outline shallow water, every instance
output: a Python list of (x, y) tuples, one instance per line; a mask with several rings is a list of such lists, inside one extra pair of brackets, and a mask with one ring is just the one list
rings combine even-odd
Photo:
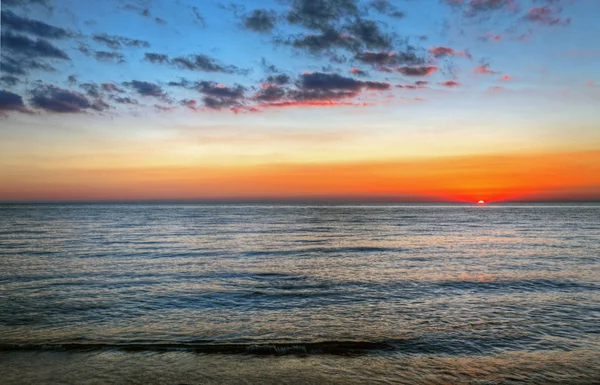
[[(493, 383), (517, 381), (547, 383), (600, 381), (600, 214), (600, 205), (492, 206), (366, 206), (118, 205), (0, 205), (0, 371), (7, 383), (77, 383), (89, 369), (89, 383), (130, 383), (242, 382), (242, 378), (270, 383), (285, 378), (315, 382), (390, 382), (423, 383), (464, 382)], [(276, 344), (299, 346), (290, 351)], [(240, 348), (224, 352), (233, 344)], [(57, 366), (71, 369), (59, 372)]]

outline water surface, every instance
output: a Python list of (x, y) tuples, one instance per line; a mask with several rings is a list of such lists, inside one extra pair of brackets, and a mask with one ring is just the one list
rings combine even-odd
[[(404, 382), (408, 383), (479, 382), (592, 382), (600, 379), (600, 205), (449, 206), (399, 205), (328, 206), (236, 205), (64, 205), (3, 205), (0, 212), (0, 371), (8, 374), (8, 383), (76, 383), (89, 370), (89, 383), (119, 383), (123, 377), (134, 383), (152, 372), (143, 382), (241, 382), (245, 377), (270, 383), (282, 378), (302, 379), (306, 382)], [(56, 373), (57, 365), (70, 367), (69, 374)], [(234, 345), (240, 349), (210, 354)]]

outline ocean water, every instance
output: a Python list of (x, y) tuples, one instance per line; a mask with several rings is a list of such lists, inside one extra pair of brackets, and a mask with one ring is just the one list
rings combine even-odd
[(56, 384), (337, 383), (478, 384), (523, 383), (600, 383), (600, 205), (443, 206), (439, 205), (279, 205), (42, 204), (38, 205), (0, 205), (0, 384)]

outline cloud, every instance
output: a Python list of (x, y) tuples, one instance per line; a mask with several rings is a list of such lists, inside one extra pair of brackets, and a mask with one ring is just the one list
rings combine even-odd
[(368, 76), (368, 73), (358, 68), (352, 68), (348, 71), (351, 73), (357, 76)]
[(285, 90), (277, 86), (271, 85), (267, 85), (261, 89), (253, 98), (262, 102), (272, 102), (280, 100), (284, 98), (286, 94)]
[(256, 32), (265, 33), (269, 32), (273, 30), (275, 26), (277, 18), (275, 12), (271, 10), (257, 9), (252, 11), (249, 15), (243, 17), (243, 24), (245, 28), (252, 30)]
[(198, 22), (202, 27), (206, 26), (206, 24), (205, 20), (200, 11), (196, 6), (192, 6), (190, 7), (195, 17), (196, 22)]
[(515, 0), (444, 0), (442, 1), (451, 6), (461, 8), (466, 17), (474, 17), (494, 11), (507, 11), (514, 12), (518, 10), (518, 5)]
[(317, 34), (302, 34), (291, 37), (284, 43), (291, 45), (295, 48), (305, 50), (311, 53), (315, 54), (335, 48), (340, 48), (352, 51), (358, 50), (360, 46), (360, 42), (351, 36), (339, 32), (333, 28), (328, 28)]
[(206, 55), (201, 54), (199, 55), (191, 55), (187, 57), (176, 57), (170, 61), (171, 64), (180, 68), (196, 71), (230, 73), (240, 72), (237, 67), (232, 65), (226, 66), (219, 63), (214, 59)]
[(154, 53), (145, 53), (145, 60), (146, 60), (153, 63), (164, 64), (169, 62), (169, 60), (168, 55), (164, 54)]
[(146, 41), (135, 39), (131, 39), (126, 37), (114, 35), (100, 34), (96, 34), (93, 36), (93, 40), (108, 47), (112, 49), (120, 49), (125, 47), (134, 48), (147, 48), (151, 45)]
[(44, 38), (51, 39), (62, 39), (74, 36), (71, 32), (65, 29), (53, 26), (40, 21), (26, 18), (19, 16), (9, 10), (1, 12), (2, 29), (12, 30), (33, 35)]
[(114, 52), (100, 51), (95, 51), (94, 56), (97, 60), (102, 61), (115, 61), (119, 63), (124, 63), (125, 61), (124, 57), (122, 54)]
[(136, 91), (139, 95), (146, 96), (150, 96), (160, 98), (164, 98), (166, 95), (162, 88), (158, 85), (150, 82), (135, 80), (130, 81), (132, 82), (128, 82), (122, 83), (126, 86)]
[(404, 18), (405, 14), (387, 0), (373, 0), (367, 5), (371, 8), (374, 9), (378, 12), (395, 18)]
[(367, 49), (392, 49), (392, 37), (382, 32), (378, 23), (372, 20), (366, 20), (358, 18), (352, 23), (346, 26), (346, 30), (363, 43)]
[(199, 108), (196, 100), (188, 99), (184, 99), (180, 101), (180, 105), (184, 106), (195, 111), (197, 111)]
[(460, 84), (458, 82), (451, 80), (443, 82), (437, 84), (439, 84), (445, 87), (453, 88), (454, 87), (458, 87)]
[(284, 74), (277, 74), (275, 75), (271, 75), (267, 77), (267, 82), (272, 84), (281, 85), (285, 85), (289, 83), (290, 82), (290, 78), (288, 75)]
[(87, 95), (95, 98), (99, 98), (101, 96), (100, 91), (100, 90), (97, 84), (91, 83), (83, 83), (78, 86), (81, 88), (85, 91)]
[(111, 99), (117, 103), (122, 104), (138, 105), (140, 103), (135, 99), (133, 99), (129, 97), (121, 97), (113, 96)]
[(0, 90), (0, 116), (5, 116), (9, 112), (17, 111), (18, 112), (29, 112), (25, 105), (21, 96), (12, 92), (4, 90)]
[(33, 5), (35, 4), (43, 6), (50, 9), (51, 8), (50, 4), (50, 0), (3, 0), (2, 2), (2, 6), (18, 6)]
[(238, 99), (244, 96), (245, 88), (239, 85), (233, 87), (229, 87), (212, 82), (208, 81), (202, 81), (196, 83), (194, 87), (197, 91), (206, 95), (222, 98)]
[(474, 68), (474, 73), (479, 74), (496, 74), (499, 72), (491, 70), (489, 67), (489, 63), (485, 63)]
[(122, 93), (125, 91), (113, 83), (103, 83), (101, 84), (101, 88), (104, 92), (111, 93)]
[(94, 108), (93, 104), (81, 93), (59, 88), (55, 86), (43, 84), (36, 89), (32, 91), (32, 97), (30, 101), (33, 106), (54, 113), (79, 113)]
[(0, 65), (3, 73), (14, 75), (27, 75), (31, 71), (39, 70), (42, 71), (51, 72), (55, 71), (54, 67), (46, 63), (33, 59), (29, 59), (21, 57), (17, 59), (6, 56), (2, 56)]
[(436, 71), (438, 70), (438, 68), (434, 66), (406, 66), (404, 67), (398, 67), (397, 70), (401, 73), (406, 76), (425, 76), (431, 74)]
[(20, 81), (19, 78), (16, 77), (11, 75), (5, 75), (0, 77), (0, 83), (1, 83), (7, 86), (11, 87), (16, 85), (21, 82)]
[(415, 85), (419, 87), (424, 87), (430, 83), (428, 81), (418, 80), (420, 81), (415, 81)]
[(386, 51), (373, 52), (367, 51), (356, 54), (355, 59), (363, 63), (378, 66), (390, 66), (412, 64), (420, 64), (424, 62), (424, 60), (416, 55), (412, 50), (409, 50), (404, 52)]
[(469, 59), (472, 59), (472, 57), (468, 52), (464, 51), (457, 51), (449, 47), (438, 46), (434, 46), (429, 49), (429, 52), (436, 58), (448, 56), (465, 57)]
[(167, 64), (182, 69), (193, 71), (232, 73), (247, 74), (247, 71), (239, 69), (238, 67), (231, 65), (224, 65), (209, 56), (202, 54), (177, 57), (169, 59), (168, 55), (156, 53), (146, 53), (144, 59), (155, 64)]
[(215, 82), (207, 81), (191, 82), (182, 78), (180, 82), (170, 82), (168, 85), (182, 87), (190, 90), (194, 90), (204, 95), (203, 100), (205, 106), (210, 109), (219, 110), (223, 108), (239, 107), (243, 107), (245, 89), (246, 88), (240, 85), (235, 85), (231, 87), (219, 84)]
[(229, 108), (240, 105), (239, 101), (234, 99), (230, 99), (224, 98), (226, 99), (211, 97), (212, 96), (207, 96), (203, 98), (204, 105), (208, 108), (212, 109), (219, 110), (223, 108)]
[(316, 72), (315, 73), (303, 74), (301, 77), (301, 88), (313, 90), (348, 90), (357, 91), (365, 87), (365, 83), (356, 79), (343, 77), (337, 74), (331, 74)]
[(29, 58), (36, 58), (41, 57), (70, 60), (69, 56), (65, 52), (43, 39), (34, 40), (26, 36), (22, 35), (14, 34), (10, 32), (2, 32), (1, 39), (2, 49), (10, 52), (14, 54)]
[(330, 23), (344, 18), (350, 16), (359, 16), (359, 8), (356, 0), (291, 0), (292, 6), (287, 15), (287, 20), (293, 24), (298, 24), (310, 29), (325, 29), (330, 28)]
[(109, 62), (111, 61), (119, 63), (125, 63), (125, 57), (121, 53), (104, 51), (99, 51), (93, 50), (87, 45), (83, 43), (79, 43), (78, 50), (84, 54), (84, 55), (94, 57), (97, 61)]
[(501, 77), (498, 79), (501, 81), (508, 81), (513, 80), (513, 77), (509, 75), (505, 75)]
[(549, 7), (550, 6), (546, 5), (541, 7), (535, 7), (530, 9), (525, 16), (525, 19), (529, 21), (551, 26), (554, 25), (566, 25), (570, 24), (571, 20), (570, 18), (564, 19), (557, 16), (556, 14), (558, 11)]

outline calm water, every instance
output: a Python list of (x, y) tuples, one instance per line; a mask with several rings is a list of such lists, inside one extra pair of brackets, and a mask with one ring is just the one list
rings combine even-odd
[(561, 206), (289, 206), (133, 205), (6, 205), (0, 207), (0, 383), (278, 383), (287, 382), (304, 383), (591, 383), (600, 381), (600, 205)]

